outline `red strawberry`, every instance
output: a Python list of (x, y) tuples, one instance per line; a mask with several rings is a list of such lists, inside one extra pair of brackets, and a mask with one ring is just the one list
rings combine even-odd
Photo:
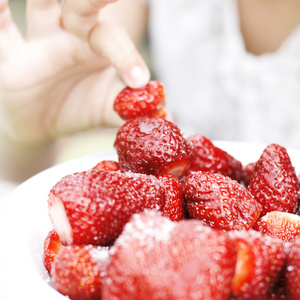
[(255, 198), (262, 206), (262, 215), (264, 215), (268, 212), (273, 211), (279, 211), (293, 213), (297, 212), (299, 197), (299, 185), (297, 177), (289, 156), (285, 148), (276, 144), (271, 144), (266, 147), (256, 165), (254, 173), (248, 187), (249, 190)]
[(118, 162), (110, 160), (105, 160), (100, 162), (93, 167), (93, 169), (105, 171), (118, 171), (120, 169), (119, 166)]
[(106, 171), (88, 170), (90, 171), (80, 172), (66, 176), (59, 181), (51, 190), (48, 201), (50, 218), (54, 228), (60, 236), (63, 244), (83, 244), (106, 245), (111, 244), (120, 233), (132, 214), (142, 211), (146, 208), (151, 209), (162, 209), (164, 205), (164, 189), (157, 178), (151, 175), (128, 173), (122, 173), (118, 171)]
[(300, 235), (300, 216), (295, 214), (273, 211), (268, 213), (259, 219), (253, 228), (256, 230), (268, 235), (274, 238), (280, 239), (286, 242), (289, 242), (299, 235)]
[(237, 247), (237, 262), (235, 274), (232, 283), (232, 294), (239, 299), (246, 299), (257, 300), (266, 299), (271, 289), (279, 276), (280, 275), (285, 263), (285, 255), (283, 242), (279, 240), (271, 238), (253, 230), (248, 231), (231, 231), (229, 234), (235, 242)]
[(173, 221), (179, 221), (185, 218), (185, 210), (183, 196), (182, 191), (182, 187), (181, 183), (178, 179), (178, 178), (173, 175), (169, 174), (170, 175), (163, 175), (159, 177), (159, 179), (165, 189), (165, 205), (162, 211), (162, 215)]
[(108, 259), (108, 250), (105, 248), (96, 247), (89, 245), (71, 245), (65, 247), (57, 256), (53, 264), (51, 272), (51, 281), (55, 289), (64, 295), (66, 295), (73, 300), (93, 300), (91, 299), (99, 300), (101, 293), (103, 272), (105, 271)]
[(186, 201), (189, 213), (194, 218), (201, 220), (206, 224), (216, 229), (229, 230), (248, 230), (255, 224), (261, 212), (261, 206), (245, 188), (235, 180), (221, 174), (197, 171), (185, 178), (183, 188), (184, 197)]
[(299, 300), (300, 298), (300, 237), (297, 238), (291, 241), (291, 243), (288, 248), (287, 260), (286, 275), (286, 279), (288, 295), (288, 299), (291, 300)]
[(130, 171), (139, 173), (152, 174), (156, 176), (167, 174), (172, 174), (178, 178), (182, 177), (190, 166), (193, 152), (193, 148), (191, 142), (186, 138), (178, 127), (171, 122), (164, 119), (156, 118), (136, 118), (125, 123), (118, 131), (114, 145), (116, 149), (119, 159), (119, 164), (122, 171)]
[(44, 241), (44, 250), (43, 257), (44, 265), (48, 272), (50, 272), (53, 261), (57, 255), (63, 248), (64, 247), (61, 243), (60, 238), (56, 231), (55, 230), (51, 230), (47, 235)]
[(163, 117), (167, 116), (164, 110), (165, 102), (165, 96), (164, 87), (162, 83), (156, 80), (151, 80), (144, 88), (135, 89), (128, 87), (124, 88), (117, 96), (114, 102), (114, 109), (119, 115), (123, 120), (127, 120), (143, 116), (156, 117), (158, 116)]
[(229, 154), (225, 151), (215, 146), (209, 139), (204, 136), (197, 134), (195, 134), (189, 137), (194, 147), (194, 157), (191, 165), (189, 169), (189, 173), (195, 171), (202, 171), (215, 173), (219, 173), (237, 180), (241, 180), (243, 173), (243, 168), (242, 163)]
[(243, 167), (243, 182), (246, 187), (248, 187), (249, 184), (253, 175), (255, 170), (256, 162), (252, 162), (247, 164)]
[(160, 216), (153, 211), (135, 215), (125, 227), (124, 230), (112, 248), (111, 260), (107, 268), (107, 275), (103, 283), (103, 300), (142, 299), (160, 300), (164, 299), (173, 300), (178, 299), (185, 300), (227, 300), (230, 294), (231, 281), (234, 275), (236, 259), (236, 249), (234, 244), (227, 234), (203, 226), (197, 220), (187, 220), (179, 222), (173, 222)]
[(288, 300), (286, 282), (286, 277), (285, 275), (286, 271), (286, 267), (284, 267), (279, 278), (278, 279), (271, 290), (266, 300)]

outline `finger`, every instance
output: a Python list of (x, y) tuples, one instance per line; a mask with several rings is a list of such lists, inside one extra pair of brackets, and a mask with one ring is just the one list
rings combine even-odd
[(27, 36), (29, 40), (35, 37), (44, 36), (52, 33), (60, 28), (60, 15), (61, 11), (60, 6), (58, 0), (27, 0), (27, 6), (26, 10), (27, 20)]
[(147, 84), (150, 79), (150, 72), (142, 57), (137, 50), (126, 31), (118, 24), (110, 22), (98, 22), (90, 33), (89, 40), (91, 47), (99, 54), (104, 56), (115, 67), (125, 83), (133, 88), (138, 88)]
[(116, 2), (119, 0), (66, 0), (63, 8), (62, 17), (62, 24), (65, 29), (70, 32), (74, 33), (83, 39), (87, 39), (90, 31), (95, 25), (98, 21), (99, 11), (108, 4)]
[(14, 22), (8, 5), (8, 0), (0, 0), (0, 60), (3, 60), (13, 49), (17, 47), (22, 43), (24, 42), (22, 35), (17, 27)]

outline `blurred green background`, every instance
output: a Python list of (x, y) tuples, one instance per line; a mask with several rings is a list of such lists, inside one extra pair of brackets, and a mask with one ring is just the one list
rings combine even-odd
[(9, 0), (9, 4), (11, 9), (12, 15), (16, 23), (24, 35), (26, 33), (25, 18), (25, 14), (26, 0)]

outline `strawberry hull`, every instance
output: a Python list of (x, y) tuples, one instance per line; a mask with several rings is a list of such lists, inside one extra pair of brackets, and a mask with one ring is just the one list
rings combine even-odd
[(142, 211), (146, 208), (161, 210), (164, 205), (164, 190), (158, 179), (152, 176), (142, 174), (124, 173), (116, 171), (103, 171), (91, 170), (68, 175), (61, 179), (53, 188), (50, 192), (48, 200), (50, 218), (54, 228), (59, 235), (63, 244), (78, 244), (111, 245), (120, 233), (132, 214)]

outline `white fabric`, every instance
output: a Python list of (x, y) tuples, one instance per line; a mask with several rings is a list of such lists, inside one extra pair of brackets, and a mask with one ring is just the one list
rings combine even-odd
[(167, 94), (167, 105), (173, 114), (178, 125), (188, 134), (195, 132), (205, 135), (213, 139), (222, 139), (269, 143), (277, 142), (286, 147), (300, 148), (300, 26), (297, 27), (276, 53), (267, 54), (256, 56), (246, 52), (243, 39), (240, 30), (236, 0), (149, 0), (150, 10), (150, 44), (155, 73), (155, 77), (163, 81), (165, 85)]

